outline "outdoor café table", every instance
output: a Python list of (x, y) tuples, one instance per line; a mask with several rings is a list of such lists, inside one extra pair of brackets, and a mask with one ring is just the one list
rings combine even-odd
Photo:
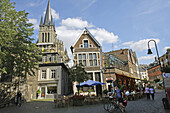
[(131, 93), (132, 94), (128, 95), (128, 100), (134, 100), (134, 95)]

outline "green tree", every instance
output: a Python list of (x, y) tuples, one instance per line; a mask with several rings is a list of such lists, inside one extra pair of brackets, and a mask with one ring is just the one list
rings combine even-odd
[(147, 84), (148, 83), (147, 78), (144, 78), (144, 83)]
[(161, 80), (157, 78), (158, 79), (154, 79), (155, 83), (159, 82)]
[(0, 54), (0, 70), (1, 76), (9, 75), (16, 76), (26, 76), (27, 74), (31, 75), (35, 75), (34, 70), (35, 69), (37, 64), (40, 57), (39, 55), (40, 51), (39, 50), (33, 42), (34, 38), (30, 38), (33, 34), (33, 30), (32, 23), (28, 23), (27, 15), (29, 14), (24, 11), (16, 11), (15, 8), (15, 3), (10, 3), (10, 0), (0, 0), (0, 43), (1, 47)]
[[(80, 64), (81, 65), (76, 65), (70, 68), (69, 71), (70, 74), (69, 77), (72, 82), (76, 82), (77, 81), (80, 85), (80, 83), (86, 81), (84, 80), (88, 80), (88, 77), (86, 72), (82, 65)], [(79, 86), (78, 88), (78, 95), (79, 93)]]
[(69, 76), (71, 81), (73, 82), (77, 81), (79, 83), (83, 82), (88, 79), (87, 73), (86, 72), (83, 66), (81, 65), (76, 65), (74, 66), (69, 69), (70, 75), (71, 76)]

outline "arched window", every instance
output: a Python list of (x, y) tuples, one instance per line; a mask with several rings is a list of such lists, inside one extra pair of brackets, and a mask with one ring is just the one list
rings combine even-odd
[(47, 33), (45, 33), (45, 43), (47, 40)]
[(42, 33), (42, 42), (44, 42), (44, 33)]
[(48, 42), (50, 42), (50, 33), (48, 33)]

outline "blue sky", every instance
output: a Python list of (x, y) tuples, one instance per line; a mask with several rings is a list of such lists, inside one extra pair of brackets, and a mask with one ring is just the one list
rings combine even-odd
[[(65, 48), (67, 48), (70, 56), (71, 54), (69, 47), (74, 43), (81, 33), (85, 26), (87, 27), (94, 37), (101, 43), (103, 48), (103, 52), (105, 52), (113, 50), (117, 50), (123, 48), (129, 48), (136, 52), (140, 64), (148, 64), (154, 61), (154, 58), (156, 54), (156, 51), (154, 47), (154, 43), (152, 41), (150, 44), (153, 54), (151, 55), (147, 55), (147, 42), (151, 39), (155, 39), (157, 43), (160, 56), (165, 53), (166, 48), (170, 48), (170, 0), (50, 0), (51, 11), (56, 24), (56, 31), (59, 39), (61, 39), (64, 43)], [(37, 41), (38, 37), (38, 29), (40, 21), (41, 16), (43, 16), (47, 6), (48, 0), (11, 0), (11, 2), (16, 2), (15, 6), (17, 10), (25, 10), (29, 13), (28, 20), (34, 24), (34, 34), (33, 36)]]

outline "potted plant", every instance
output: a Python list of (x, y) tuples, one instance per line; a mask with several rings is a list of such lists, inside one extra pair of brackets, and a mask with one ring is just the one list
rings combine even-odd
[(105, 96), (106, 96), (108, 92), (106, 88), (104, 91), (103, 89), (103, 94), (105, 94)]
[(41, 93), (40, 89), (38, 89), (37, 92), (37, 99)]

